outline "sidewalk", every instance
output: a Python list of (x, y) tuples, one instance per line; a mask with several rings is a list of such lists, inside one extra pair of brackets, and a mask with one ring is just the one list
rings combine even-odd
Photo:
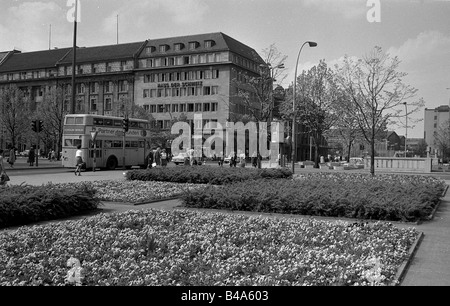
[(62, 162), (60, 161), (51, 161), (47, 159), (49, 158), (39, 158), (38, 162), (38, 166), (37, 167), (35, 162), (33, 166), (29, 166), (28, 159), (25, 157), (17, 157), (16, 161), (13, 166), (13, 168), (11, 168), (9, 164), (4, 159), (4, 164), (6, 171), (10, 171), (28, 169), (35, 169), (56, 168), (62, 168)]
[[(424, 237), (420, 244), (412, 260), (402, 281), (401, 286), (450, 286), (450, 189), (442, 199), (433, 220), (424, 222), (418, 225), (414, 224), (408, 224), (394, 223), (395, 226), (402, 227), (414, 227), (418, 230), (424, 233)], [(23, 182), (32, 185), (41, 185), (47, 183), (66, 183), (84, 181), (109, 180), (124, 180), (124, 170), (117, 170), (115, 171), (98, 171), (94, 172), (90, 171), (82, 172), (82, 176), (76, 176), (70, 171), (66, 173), (60, 173), (48, 175), (24, 176), (19, 175), (12, 177), (10, 184), (19, 184)], [(109, 213), (122, 212), (130, 210), (159, 209), (173, 209), (180, 205), (179, 200), (169, 200), (149, 204), (139, 205), (132, 205), (123, 203), (103, 202), (101, 213)], [(305, 171), (305, 169), (296, 169), (296, 174), (315, 171), (321, 172), (324, 170), (316, 169)], [(450, 178), (445, 178), (445, 182), (450, 185)], [(86, 218), (86, 216), (71, 218), (72, 219)], [(14, 228), (6, 229), (7, 230), (14, 230)]]

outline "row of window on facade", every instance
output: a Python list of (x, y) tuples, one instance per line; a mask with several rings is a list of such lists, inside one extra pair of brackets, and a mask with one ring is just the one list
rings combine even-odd
[(221, 53), (201, 54), (178, 56), (168, 57), (148, 58), (139, 60), (139, 68), (150, 68), (165, 67), (176, 66), (191, 65), (212, 63), (216, 63), (225, 62), (229, 61), (229, 52), (223, 52)]
[(163, 82), (182, 81), (199, 80), (214, 79), (218, 79), (220, 74), (219, 70), (213, 69), (208, 70), (188, 71), (182, 72), (160, 73), (153, 73), (144, 75), (144, 83), (153, 83)]
[[(98, 82), (92, 82), (88, 84), (90, 85), (84, 85), (86, 84), (82, 83), (77, 84), (77, 94), (82, 94), (86, 93), (86, 89), (88, 86), (89, 90), (90, 95), (91, 94), (95, 94), (99, 93), (100, 83)], [(129, 88), (130, 83), (126, 80), (119, 80), (117, 83), (117, 88), (118, 92), (128, 92), (130, 87)], [(103, 92), (106, 93), (112, 93), (114, 89), (114, 82), (110, 81), (107, 81), (103, 83)], [(70, 92), (70, 88), (69, 86), (69, 90)]]
[[(190, 119), (192, 120), (187, 120), (187, 122), (190, 126), (192, 130), (197, 129), (201, 129), (205, 127), (207, 127), (213, 129), (217, 127), (217, 124), (218, 120), (216, 119), (212, 119), (194, 120)], [(152, 123), (150, 124), (152, 128), (169, 129), (172, 127), (173, 122), (170, 120), (155, 120), (150, 122)]]
[(151, 113), (169, 113), (204, 112), (218, 112), (218, 102), (208, 102), (206, 103), (194, 103), (160, 104), (144, 105), (143, 108)]
[(195, 96), (204, 95), (202, 96), (217, 95), (218, 93), (218, 86), (198, 86), (196, 87), (169, 88), (147, 89), (143, 89), (143, 98), (150, 98), (171, 97)]
[[(157, 48), (156, 46), (147, 46), (145, 49), (146, 54), (151, 54), (157, 50), (160, 52), (168, 52), (171, 48), (171, 46), (167, 44), (162, 44), (158, 46), (158, 49)], [(188, 47), (190, 51), (196, 50), (199, 46), (200, 48), (200, 42), (196, 41), (193, 41), (188, 43)], [(184, 49), (186, 47), (184, 43), (175, 43), (172, 48), (176, 51), (180, 51)], [(215, 45), (215, 41), (213, 40), (205, 40), (203, 46), (207, 49), (211, 48)]]
[[(44, 69), (32, 71), (28, 71), (9, 73), (0, 75), (0, 81), (13, 81), (34, 79), (49, 78), (60, 76), (72, 75), (72, 66), (60, 66), (58, 70), (56, 69)], [(78, 65), (76, 73), (79, 75), (82, 74), (90, 74), (111, 72), (130, 71), (134, 69), (133, 61), (121, 61), (118, 62), (90, 64)]]

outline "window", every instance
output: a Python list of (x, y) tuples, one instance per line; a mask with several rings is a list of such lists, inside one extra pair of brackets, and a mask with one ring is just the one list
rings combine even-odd
[(206, 40), (204, 43), (205, 48), (209, 48), (213, 47), (215, 43), (214, 42), (213, 40)]
[(112, 109), (112, 98), (108, 97), (105, 98), (105, 103), (104, 107), (105, 111), (111, 111)]
[(211, 87), (207, 86), (203, 87), (203, 95), (211, 95)]
[(213, 95), (217, 95), (218, 93), (218, 86), (212, 86), (211, 89), (211, 94)]
[(122, 92), (127, 92), (129, 88), (128, 83), (128, 81), (126, 80), (120, 80), (118, 84), (119, 88), (119, 91)]
[(158, 89), (157, 92), (157, 97), (163, 97), (164, 95), (164, 89)]
[(201, 54), (199, 57), (199, 63), (206, 63), (206, 55), (205, 54)]
[(97, 98), (91, 98), (90, 101), (90, 110), (93, 111), (97, 111)]
[(202, 103), (195, 103), (195, 112), (201, 112), (202, 110)]
[(150, 98), (152, 98), (156, 97), (157, 93), (157, 90), (155, 89), (151, 89), (150, 92)]
[(156, 113), (156, 105), (150, 105), (150, 112), (152, 113)]
[(99, 89), (99, 83), (97, 82), (93, 82), (91, 83), (90, 84), (90, 90), (91, 94), (94, 94), (98, 93)]
[(212, 70), (212, 78), (214, 79), (218, 79), (219, 77), (219, 70)]
[(198, 55), (192, 55), (191, 58), (191, 63), (194, 64), (198, 64), (199, 60), (199, 59)]
[(77, 93), (80, 94), (84, 94), (85, 92), (85, 88), (84, 84), (80, 83), (82, 84), (77, 84)]
[(143, 98), (149, 98), (150, 96), (150, 90), (148, 89), (144, 89), (143, 92)]
[(212, 71), (210, 70), (206, 70), (205, 73), (204, 78), (207, 79), (211, 79), (212, 77)]
[(203, 106), (203, 111), (205, 112), (209, 112), (210, 110), (210, 103), (204, 103)]
[(189, 87), (187, 88), (188, 96), (195, 96), (196, 94), (196, 88), (194, 87)]
[(208, 53), (207, 58), (208, 63), (210, 63), (214, 62), (214, 54), (209, 54)]
[(198, 42), (189, 42), (189, 49), (191, 50), (195, 50), (198, 46)]
[(167, 45), (160, 45), (159, 48), (159, 52), (167, 52), (169, 50), (169, 46)]
[(176, 43), (174, 46), (175, 51), (179, 51), (183, 49), (184, 48), (184, 44), (180, 43)]
[(166, 129), (170, 129), (171, 127), (171, 121), (169, 120), (164, 120), (164, 128)]
[(144, 110), (148, 112), (150, 109), (149, 105), (143, 105)]
[(189, 65), (190, 63), (190, 57), (188, 56), (184, 56), (183, 59), (183, 64), (185, 65)]
[(166, 113), (170, 113), (170, 104), (166, 104), (165, 106), (164, 104), (164, 112)]
[(171, 57), (172, 58), (168, 58), (168, 66), (174, 66), (175, 64), (175, 58)]
[(216, 102), (214, 103), (212, 103), (211, 106), (211, 111), (216, 112), (218, 111), (218, 103)]
[(172, 88), (172, 97), (179, 97), (180, 95), (180, 88)]
[(149, 46), (147, 47), (146, 48), (146, 54), (150, 54), (156, 50), (157, 49), (153, 46)]
[(187, 112), (194, 112), (194, 104), (192, 103), (188, 103), (187, 108)]
[(113, 83), (111, 81), (107, 81), (108, 82), (105, 82), (104, 86), (106, 94), (107, 93), (111, 93), (113, 89)]
[(181, 113), (186, 112), (186, 104), (180, 104), (179, 107)]
[(157, 112), (159, 113), (163, 113), (164, 111), (164, 105), (160, 104), (157, 106)]
[(178, 112), (179, 107), (178, 104), (172, 104), (172, 112), (174, 113)]

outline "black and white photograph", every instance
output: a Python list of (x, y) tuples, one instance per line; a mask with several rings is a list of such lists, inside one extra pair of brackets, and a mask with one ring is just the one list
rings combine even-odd
[(293, 304), (303, 294), (313, 294), (298, 287), (387, 287), (450, 286), (450, 103), (450, 0), (30, 0), (0, 0), (0, 287), (145, 287), (146, 292), (169, 304)]

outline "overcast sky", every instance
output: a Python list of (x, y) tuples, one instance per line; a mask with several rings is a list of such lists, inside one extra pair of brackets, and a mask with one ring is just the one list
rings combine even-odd
[[(119, 15), (119, 43), (142, 41), (146, 39), (171, 37), (214, 32), (223, 32), (260, 52), (274, 43), (282, 54), (289, 56), (285, 64), (290, 74), (283, 85), (288, 86), (294, 79), (295, 64), (300, 47), (306, 40), (318, 42), (318, 48), (304, 48), (300, 56), (298, 71), (308, 69), (323, 59), (332, 65), (345, 55), (361, 57), (368, 53), (374, 46), (379, 46), (402, 61), (400, 70), (409, 74), (404, 81), (418, 89), (417, 98), (424, 97), (427, 109), (450, 104), (450, 63), (450, 0), (263, 0), (154, 0), (148, 1), (126, 0), (81, 0), (81, 7), (77, 41), (79, 46), (91, 46), (116, 44), (116, 15)], [(16, 48), (24, 52), (48, 49), (51, 23), (51, 47), (72, 47), (73, 26), (68, 20), (70, 5), (74, 0), (44, 0), (38, 1), (16, 0), (0, 0), (0, 52)], [(408, 129), (408, 137), (423, 137), (423, 121)], [(405, 128), (391, 128), (401, 135), (405, 134)], [(376, 14), (377, 1), (381, 6), (380, 15)], [(413, 117), (423, 118), (424, 109)]]

